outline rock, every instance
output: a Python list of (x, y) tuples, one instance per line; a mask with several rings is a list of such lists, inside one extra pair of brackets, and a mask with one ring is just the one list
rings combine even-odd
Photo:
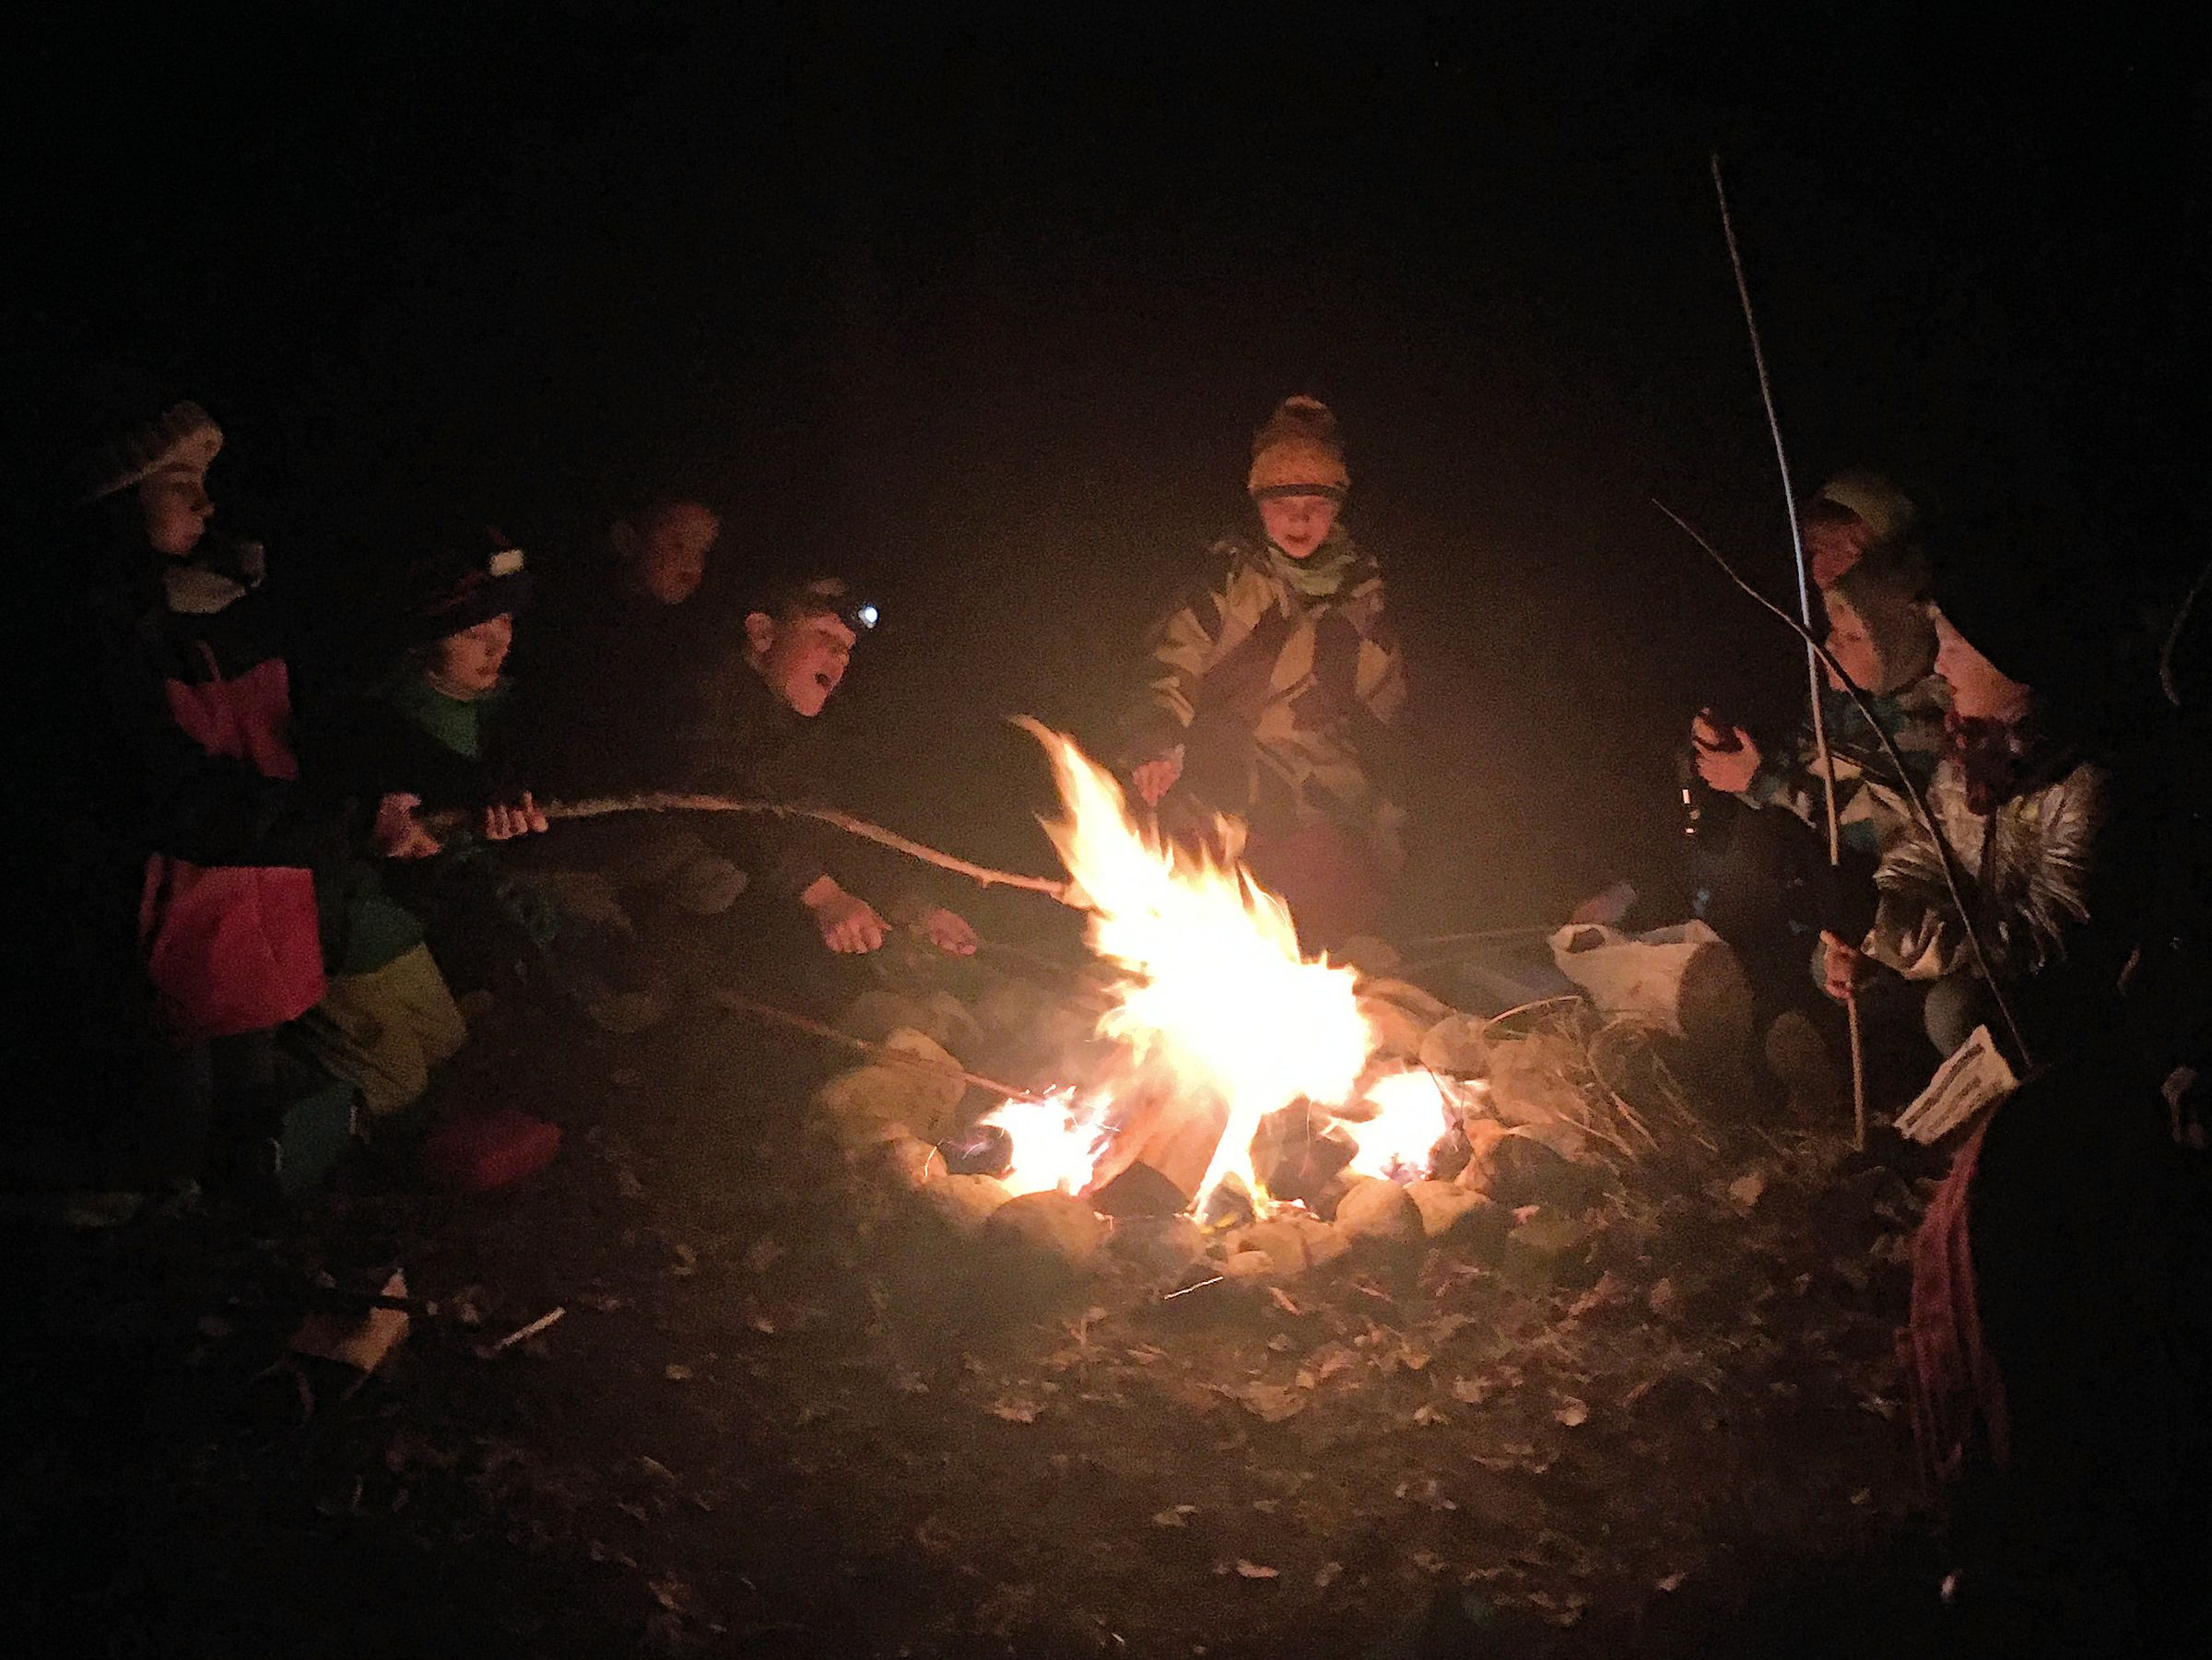
[(1417, 1057), (1426, 1032), (1453, 1011), (1434, 996), (1409, 982), (1384, 979), (1366, 981), (1359, 989), (1359, 1008), (1369, 1021), (1377, 1052), (1406, 1061)]
[[(856, 1068), (830, 1078), (817, 1090), (815, 1100), (840, 1140), (851, 1148), (908, 1136), (935, 1143), (950, 1132), (955, 1110), (967, 1089), (963, 1080), (948, 1073), (886, 1060)], [(885, 1040), (888, 1046), (933, 1062), (938, 1068), (957, 1068), (956, 1060), (929, 1036), (910, 1028), (900, 1028)]]
[(909, 1186), (918, 1188), (932, 1179), (941, 1178), (947, 1173), (938, 1148), (932, 1143), (901, 1133), (881, 1144), (888, 1161)]
[(1273, 1259), (1261, 1250), (1233, 1253), (1222, 1261), (1222, 1272), (1227, 1278), (1246, 1280), (1265, 1279), (1273, 1276), (1275, 1271)]
[(1104, 1185), (1092, 1191), (1091, 1197), (1094, 1207), (1103, 1214), (1121, 1219), (1143, 1217), (1164, 1219), (1179, 1216), (1190, 1204), (1190, 1196), (1147, 1162), (1135, 1161)]
[(1442, 1238), (1473, 1215), (1492, 1207), (1488, 1195), (1451, 1182), (1421, 1181), (1411, 1183), (1406, 1190), (1417, 1208), (1425, 1235), (1431, 1239)]
[(1269, 1258), (1275, 1277), (1287, 1277), (1301, 1273), (1312, 1265), (1305, 1231), (1285, 1214), (1253, 1222), (1231, 1231), (1226, 1238), (1226, 1249), (1232, 1254), (1248, 1251), (1260, 1251)]
[(1417, 1054), (1421, 1065), (1434, 1072), (1467, 1077), (1479, 1077), (1488, 1071), (1489, 1045), (1485, 1034), (1487, 1022), (1476, 1017), (1454, 1012), (1435, 1022), (1422, 1037)]
[(963, 1234), (976, 1234), (994, 1213), (1013, 1198), (1002, 1183), (989, 1176), (946, 1176), (928, 1182), (919, 1190), (922, 1196), (940, 1217)]
[(1488, 1195), (1496, 1183), (1500, 1148), (1512, 1135), (1507, 1125), (1494, 1119), (1466, 1118), (1462, 1122), (1462, 1132), (1467, 1143), (1469, 1156), (1455, 1178), (1457, 1184), (1467, 1190)]
[(1350, 1184), (1337, 1207), (1335, 1226), (1349, 1242), (1374, 1241), (1394, 1243), (1417, 1241), (1424, 1237), (1421, 1214), (1405, 1188), (1391, 1181), (1370, 1177)]
[(1588, 1139), (1581, 1126), (1587, 1107), (1573, 1079), (1583, 1067), (1583, 1056), (1573, 1043), (1549, 1033), (1494, 1044), (1489, 1051), (1488, 1100), (1496, 1117), (1511, 1125), (1524, 1126), (1568, 1159), (1579, 1156)]
[(995, 1207), (984, 1223), (984, 1237), (1008, 1240), (1049, 1255), (1071, 1266), (1084, 1267), (1099, 1254), (1109, 1235), (1112, 1227), (1085, 1199), (1050, 1189), (1018, 1195)]
[(1149, 1272), (1163, 1273), (1177, 1271), (1206, 1257), (1207, 1250), (1207, 1237), (1191, 1218), (1181, 1214), (1123, 1217), (1110, 1230), (1108, 1244), (1114, 1254)]

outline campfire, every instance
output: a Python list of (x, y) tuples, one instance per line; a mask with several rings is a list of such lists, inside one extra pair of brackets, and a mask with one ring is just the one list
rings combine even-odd
[[(1301, 952), (1289, 910), (1237, 859), (1234, 826), (1223, 824), (1219, 851), (1192, 851), (1137, 823), (1117, 783), (1064, 735), (1024, 722), (1048, 753), (1064, 811), (1044, 826), (1070, 877), (1069, 900), (1088, 912), (1088, 944), (1104, 971), (1103, 1004), (1070, 1071), (1042, 1091), (1001, 1100), (961, 1135), (948, 1117), (964, 1092), (956, 1077), (937, 1090), (875, 1066), (846, 1075), (825, 1089), (825, 1104), (849, 1116), (870, 1075), (927, 1105), (888, 1125), (889, 1113), (863, 1108), (864, 1137), (889, 1138), (909, 1178), (965, 1223), (1007, 1209), (1002, 1226), (1049, 1215), (1087, 1250), (1105, 1231), (1091, 1201), (1138, 1162), (1167, 1180), (1189, 1218), (1222, 1226), (1229, 1258), (1252, 1257), (1241, 1271), (1303, 1266), (1335, 1253), (1318, 1233), (1338, 1229), (1438, 1233), (1483, 1199), (1432, 1179), (1440, 1150), (1467, 1151), (1461, 1121), (1487, 1106), (1465, 1041), (1422, 1056), (1423, 1039), (1452, 1036), (1453, 1012), (1415, 987)], [(918, 1054), (930, 1040), (910, 1031), (895, 1039)]]

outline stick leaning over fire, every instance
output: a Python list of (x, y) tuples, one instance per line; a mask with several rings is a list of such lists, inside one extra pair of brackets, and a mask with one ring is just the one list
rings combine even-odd
[[(632, 812), (690, 812), (758, 813), (818, 821), (968, 878), (983, 887), (1006, 886), (1043, 894), (1064, 904), (1072, 904), (1070, 881), (1001, 871), (965, 861), (834, 808), (677, 792), (650, 792), (629, 795), (536, 803), (537, 808), (549, 820), (579, 819)], [(463, 825), (465, 816), (448, 811), (422, 815), (424, 825), (435, 834)]]

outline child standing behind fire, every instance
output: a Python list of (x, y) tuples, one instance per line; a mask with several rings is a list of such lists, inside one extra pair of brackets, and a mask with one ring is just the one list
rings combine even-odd
[(1159, 807), (1170, 834), (1203, 834), (1216, 813), (1241, 818), (1247, 826), (1246, 861), (1261, 882), (1287, 901), (1308, 949), (1331, 948), (1374, 926), (1387, 881), (1404, 865), (1399, 835), (1406, 816), (1389, 796), (1394, 729), (1406, 697), (1403, 658), (1385, 607), (1382, 572), (1339, 518), (1350, 478), (1333, 412), (1312, 397), (1288, 397), (1254, 436), (1247, 488), (1258, 522), (1217, 542), (1209, 553), (1216, 571), (1205, 590), (1158, 622), (1149, 638), (1144, 692), (1126, 720), (1124, 754), (1136, 795)]

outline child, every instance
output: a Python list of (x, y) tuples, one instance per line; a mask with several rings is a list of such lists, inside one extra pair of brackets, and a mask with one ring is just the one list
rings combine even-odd
[[(419, 592), (401, 634), (408, 651), (402, 665), (359, 720), (371, 769), (394, 778), (413, 778), (423, 795), (441, 806), (469, 806), (476, 830), (490, 841), (546, 828), (526, 790), (516, 795), (471, 774), (485, 748), (485, 723), (508, 694), (500, 671), (512, 639), (512, 616), (527, 596), (521, 551), (497, 547), (487, 553), (456, 555), (418, 573)], [(457, 1053), (468, 1033), (416, 912), (392, 896), (374, 864), (355, 860), (325, 884), (330, 979), (327, 993), (302, 1023), (302, 1031), (325, 1067), (357, 1084), (371, 1116), (388, 1116), (415, 1102), (428, 1087), (430, 1069)], [(467, 857), (458, 845), (441, 855), (446, 861)]]
[(97, 835), (138, 868), (137, 937), (155, 1021), (172, 1055), (169, 1120), (139, 1162), (157, 1181), (189, 1182), (216, 1137), (226, 1150), (272, 1168), (282, 1103), (276, 1089), (275, 1030), (313, 1006), (324, 990), (312, 869), (370, 843), (394, 856), (427, 850), (408, 796), (394, 791), (370, 806), (328, 779), (303, 774), (296, 746), (295, 689), (280, 618), (264, 590), (263, 548), (211, 533), (207, 475), (224, 435), (196, 403), (161, 400), (115, 422), (81, 459), (80, 558), (94, 592), (95, 631), (106, 652), (92, 717), (107, 729), (94, 759), (106, 769)]
[(1215, 574), (1206, 593), (1157, 625), (1148, 653), (1146, 693), (1127, 723), (1131, 783), (1145, 802), (1182, 807), (1185, 820), (1229, 813), (1248, 821), (1247, 863), (1264, 883), (1285, 898), (1309, 948), (1330, 947), (1374, 926), (1385, 882), (1404, 863), (1398, 838), (1405, 816), (1389, 797), (1389, 757), (1406, 693), (1404, 666), (1376, 562), (1357, 546), (1339, 516), (1349, 478), (1333, 413), (1312, 398), (1287, 398), (1254, 438), (1247, 487), (1256, 523), (1214, 545)]

